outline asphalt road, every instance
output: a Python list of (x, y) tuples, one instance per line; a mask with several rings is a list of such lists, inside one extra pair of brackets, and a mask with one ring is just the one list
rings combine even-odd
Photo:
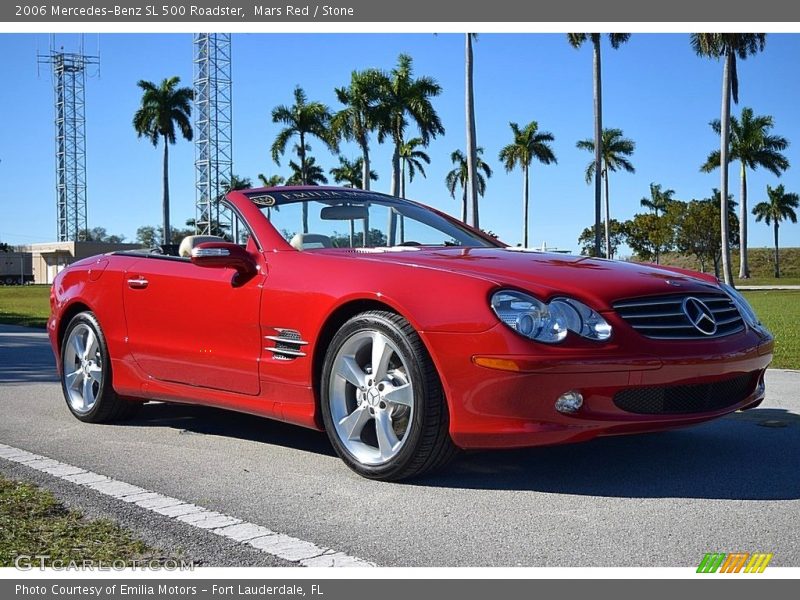
[[(444, 472), (412, 483), (391, 484), (367, 481), (350, 472), (335, 456), (324, 434), (266, 420), (207, 408), (148, 404), (136, 420), (120, 425), (81, 424), (67, 412), (54, 372), (53, 358), (43, 332), (0, 324), (0, 443), (14, 446), (251, 521), (277, 531), (386, 566), (689, 566), (698, 564), (705, 552), (761, 551), (774, 553), (773, 566), (800, 566), (800, 372), (768, 371), (766, 400), (761, 407), (688, 429), (648, 435), (608, 438), (577, 445), (463, 455)], [(224, 546), (205, 564), (236, 562)]]

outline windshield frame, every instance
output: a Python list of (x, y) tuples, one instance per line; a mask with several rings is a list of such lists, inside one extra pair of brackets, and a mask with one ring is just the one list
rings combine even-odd
[[(369, 206), (373, 204), (394, 209), (397, 213), (413, 219), (428, 227), (441, 231), (443, 235), (457, 240), (459, 244), (420, 244), (425, 248), (451, 248), (506, 247), (504, 243), (483, 231), (465, 224), (446, 213), (421, 203), (372, 191), (348, 188), (323, 187), (312, 188), (306, 187), (289, 187), (240, 190), (260, 213), (266, 217), (269, 209), (286, 205), (312, 202), (321, 204), (338, 205), (345, 202)], [(401, 243), (389, 244), (387, 239), (387, 246), (356, 246), (376, 249), (402, 247)], [(420, 211), (431, 219), (418, 219), (412, 215)], [(268, 220), (270, 227), (280, 235), (276, 227)], [(335, 247), (334, 249), (354, 249), (347, 247)]]

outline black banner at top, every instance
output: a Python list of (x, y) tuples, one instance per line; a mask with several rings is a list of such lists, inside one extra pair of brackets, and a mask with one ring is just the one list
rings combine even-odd
[(288, 2), (241, 0), (12, 0), (0, 4), (0, 22), (15, 22), (63, 23), (72, 22), (125, 22), (136, 23), (159, 22), (236, 22), (245, 23), (294, 22), (306, 23), (347, 22), (615, 22), (687, 22), (732, 23), (800, 21), (800, 4), (781, 0), (761, 0), (756, 3), (747, 3), (742, 0), (673, 0), (669, 2), (653, 0), (562, 0), (555, 2), (543, 0), (456, 0), (433, 2), (429, 0), (405, 0), (398, 2), (375, 0), (328, 0), (327, 4), (299, 0)]

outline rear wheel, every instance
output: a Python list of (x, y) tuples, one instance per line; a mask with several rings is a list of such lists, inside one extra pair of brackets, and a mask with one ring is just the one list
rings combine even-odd
[(448, 414), (439, 379), (428, 353), (414, 329), (399, 315), (382, 311), (370, 311), (358, 315), (347, 322), (335, 335), (327, 351), (321, 382), (322, 415), (327, 433), (337, 453), (351, 469), (368, 478), (384, 480), (397, 480), (419, 475), (441, 466), (450, 460), (456, 451), (448, 432)]
[(124, 419), (130, 417), (137, 412), (142, 404), (123, 400), (114, 391), (111, 384), (111, 365), (105, 338), (96, 317), (90, 312), (82, 312), (73, 317), (66, 329), (61, 350), (61, 380), (63, 393), (68, 407), (74, 416), (84, 422), (98, 423)]

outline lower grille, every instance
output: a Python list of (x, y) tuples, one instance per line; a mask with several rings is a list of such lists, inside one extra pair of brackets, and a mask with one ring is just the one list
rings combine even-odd
[(753, 372), (724, 380), (701, 384), (695, 384), (664, 387), (646, 387), (625, 389), (614, 395), (613, 402), (619, 408), (627, 412), (642, 414), (687, 414), (717, 411), (739, 403), (754, 391), (757, 377)]

